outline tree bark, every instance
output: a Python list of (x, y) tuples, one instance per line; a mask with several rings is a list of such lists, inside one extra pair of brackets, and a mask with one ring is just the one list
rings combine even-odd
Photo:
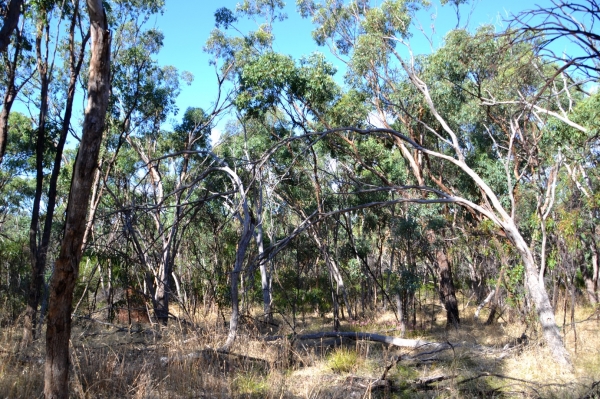
[(444, 248), (435, 246), (435, 234), (431, 229), (427, 233), (427, 238), (435, 253), (439, 283), (439, 293), (441, 302), (443, 303), (447, 314), (447, 327), (457, 327), (460, 323), (458, 304), (454, 287), (451, 266)]
[(45, 264), (41, 262), (38, 236), (40, 213), (40, 206), (43, 188), (43, 158), (45, 149), (46, 129), (46, 123), (48, 108), (48, 92), (50, 81), (48, 74), (48, 54), (42, 55), (42, 39), (46, 30), (46, 50), (48, 45), (48, 29), (47, 12), (42, 10), (36, 33), (36, 48), (37, 66), (40, 82), (40, 104), (36, 142), (36, 186), (33, 203), (29, 235), (29, 241), (32, 271), (28, 294), (28, 300), (24, 320), (24, 328), (21, 347), (26, 347), (35, 338), (37, 310), (41, 294)]
[(15, 29), (17, 28), (19, 20), (21, 13), (21, 8), (23, 4), (23, 0), (11, 0), (8, 5), (7, 13), (4, 19), (4, 23), (0, 31), (0, 53), (6, 51), (8, 46), (10, 42), (10, 37)]
[(554, 312), (548, 296), (544, 286), (540, 284), (539, 277), (539, 272), (534, 260), (532, 253), (515, 225), (506, 224), (504, 229), (508, 237), (511, 241), (520, 255), (525, 267), (525, 278), (528, 294), (534, 305), (541, 325), (544, 338), (556, 362), (568, 370), (572, 370), (573, 367), (570, 358), (570, 356), (565, 347), (555, 320)]
[(264, 221), (262, 213), (263, 207), (263, 190), (262, 185), (258, 187), (259, 192), (257, 200), (257, 222), (255, 234), (255, 239), (257, 246), (259, 261), (259, 266), (261, 278), (261, 284), (263, 303), (264, 320), (268, 322), (272, 320), (271, 307), (272, 298), (271, 291), (271, 277), (267, 265), (268, 259), (264, 258), (264, 239), (263, 225)]
[(66, 214), (66, 219), (63, 238), (50, 285), (50, 300), (46, 338), (46, 354), (44, 390), (45, 399), (68, 398), (69, 347), (73, 293), (78, 274), (82, 251), (83, 238), (86, 226), (86, 215), (103, 135), (110, 88), (110, 34), (103, 5), (101, 0), (87, 0), (87, 4), (90, 21), (91, 43), (91, 55), (88, 88), (88, 102), (86, 107), (81, 141), (74, 167)]
[(241, 224), (242, 229), (239, 241), (237, 247), (234, 268), (231, 274), (231, 290), (232, 312), (230, 319), (229, 333), (226, 341), (220, 350), (229, 352), (236, 338), (239, 319), (239, 291), (238, 289), (239, 279), (248, 246), (253, 237), (255, 227), (251, 215), (243, 183), (237, 174), (222, 161), (215, 156), (212, 156), (223, 165), (218, 169), (228, 174), (233, 184), (238, 191), (239, 195), (239, 204), (236, 212)]
[[(57, 144), (53, 167), (50, 178), (47, 197), (46, 214), (41, 240), (36, 249), (35, 264), (32, 268), (32, 283), (30, 287), (28, 307), (24, 324), (27, 328), (24, 332), (23, 344), (27, 345), (29, 340), (36, 337), (36, 324), (35, 320), (40, 297), (43, 280), (43, 275), (46, 268), (47, 254), (52, 232), (53, 219), (56, 202), (58, 182), (63, 155), (63, 151), (69, 131), (77, 80), (82, 65), (86, 44), (90, 36), (88, 35), (82, 40), (78, 59), (75, 54), (75, 29), (80, 5), (76, 1), (70, 27), (70, 76), (65, 109), (59, 140)], [(39, 219), (39, 207), (36, 219)], [(43, 147), (41, 150), (43, 155)]]
[(591, 258), (592, 264), (591, 270), (585, 263), (582, 263), (580, 267), (583, 278), (585, 283), (587, 296), (590, 304), (594, 305), (598, 304), (599, 300), (598, 293), (598, 276), (599, 270), (598, 259), (599, 261), (598, 250), (596, 244), (593, 239), (590, 247), (592, 254)]
[(12, 60), (6, 63), (5, 67), (8, 73), (6, 86), (6, 90), (2, 107), (2, 111), (0, 113), (0, 165), (1, 165), (4, 157), (8, 140), (8, 122), (11, 109), (19, 89), (15, 85), (16, 74), (21, 48), (21, 36), (18, 30), (17, 32), (17, 37), (14, 55)]

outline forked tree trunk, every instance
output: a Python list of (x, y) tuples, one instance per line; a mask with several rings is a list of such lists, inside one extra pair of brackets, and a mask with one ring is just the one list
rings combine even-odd
[(254, 224), (250, 212), (245, 190), (242, 182), (237, 173), (230, 168), (222, 161), (213, 155), (213, 157), (222, 165), (218, 169), (228, 174), (239, 195), (239, 206), (237, 215), (242, 227), (241, 233), (236, 250), (236, 255), (234, 268), (231, 274), (231, 290), (232, 312), (230, 319), (229, 333), (226, 342), (220, 349), (224, 351), (229, 351), (233, 344), (236, 338), (239, 319), (239, 292), (238, 287), (240, 274), (242, 269), (247, 249), (254, 234)]
[(64, 233), (50, 286), (50, 299), (46, 337), (46, 356), (44, 386), (45, 399), (68, 398), (69, 347), (73, 293), (78, 274), (79, 264), (82, 254), (83, 239), (86, 227), (86, 215), (103, 134), (108, 103), (110, 83), (110, 34), (102, 0), (87, 0), (88, 11), (90, 19), (91, 45), (91, 55), (88, 88), (88, 102), (85, 110), (82, 137), (74, 167), (67, 208)]

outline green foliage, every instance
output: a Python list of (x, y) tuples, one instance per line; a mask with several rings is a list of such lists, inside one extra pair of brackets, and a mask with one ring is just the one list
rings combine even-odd
[(327, 366), (336, 373), (348, 373), (356, 370), (359, 366), (362, 360), (359, 355), (355, 350), (349, 349), (345, 347), (339, 347), (329, 354), (327, 358)]
[(226, 29), (235, 22), (237, 22), (237, 18), (232, 11), (224, 7), (222, 7), (216, 11), (214, 15), (215, 17), (215, 24), (217, 28), (220, 28), (221, 26)]
[(239, 76), (239, 93), (235, 101), (236, 106), (250, 117), (260, 117), (274, 107), (281, 104), (282, 98), (292, 102), (299, 101), (309, 108), (312, 113), (323, 112), (330, 106), (332, 101), (337, 97), (338, 89), (332, 77), (335, 73), (333, 66), (325, 61), (322, 54), (316, 53), (306, 58), (302, 59), (298, 67), (290, 57), (272, 52), (268, 52), (245, 64)]
[(249, 398), (263, 398), (267, 393), (269, 389), (269, 385), (265, 377), (259, 374), (251, 372), (246, 373), (242, 373), (236, 376), (234, 380), (235, 391), (239, 394)]
[(512, 306), (516, 306), (518, 300), (523, 297), (523, 288), (524, 268), (523, 264), (518, 264), (506, 269), (506, 275), (504, 281), (504, 286), (510, 294), (506, 301)]
[(16, 214), (15, 207), (8, 207), (0, 206), (0, 217), (2, 221), (0, 225), (0, 273), (1, 277), (0, 282), (0, 326), (5, 326), (14, 323), (25, 308), (26, 299), (23, 293), (27, 290), (29, 282), (28, 275), (29, 268), (28, 227), (28, 218), (23, 215)]

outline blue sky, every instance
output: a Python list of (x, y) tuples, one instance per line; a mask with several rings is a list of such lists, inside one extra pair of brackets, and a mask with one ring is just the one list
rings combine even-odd
[[(176, 66), (180, 71), (190, 71), (195, 77), (192, 85), (183, 87), (177, 102), (180, 111), (179, 118), (187, 107), (198, 106), (208, 110), (216, 97), (217, 85), (214, 69), (209, 63), (209, 56), (203, 52), (203, 46), (214, 26), (214, 13), (218, 8), (225, 7), (234, 10), (238, 0), (197, 1), (167, 0), (165, 13), (152, 21), (165, 35), (164, 46), (158, 57), (159, 64)], [(296, 12), (295, 0), (286, 2), (287, 20), (277, 23), (274, 28), (275, 40), (275, 50), (292, 56), (297, 59), (304, 55), (308, 55), (315, 51), (320, 51), (328, 55), (327, 49), (318, 47), (311, 38), (312, 22), (301, 18)], [(469, 19), (469, 29), (473, 30), (484, 24), (492, 24), (500, 28), (506, 23), (502, 21), (513, 13), (532, 8), (537, 4), (542, 5), (550, 4), (549, 0), (532, 1), (528, 0), (506, 0), (502, 1), (478, 0), (473, 12)], [(439, 0), (435, 0), (427, 11), (422, 12), (417, 16), (427, 33), (431, 33), (430, 25), (435, 24), (437, 46), (441, 43), (442, 36), (456, 25), (456, 18), (453, 7), (440, 7)], [(420, 33), (416, 33), (411, 44), (416, 52), (429, 52), (429, 46)], [(472, 7), (468, 5), (461, 8), (461, 23), (465, 23)], [(343, 71), (338, 71), (339, 76), (343, 75)]]

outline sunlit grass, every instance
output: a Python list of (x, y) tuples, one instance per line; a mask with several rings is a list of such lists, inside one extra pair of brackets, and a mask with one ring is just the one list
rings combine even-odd
[[(505, 396), (535, 396), (534, 388), (542, 397), (563, 398), (583, 396), (594, 381), (600, 381), (600, 324), (590, 307), (578, 307), (575, 314), (577, 339), (569, 321), (562, 329), (562, 312), (557, 315), (563, 336), (576, 368), (573, 375), (555, 366), (539, 331), (514, 317), (508, 323), (506, 314), (492, 327), (472, 319), (474, 305), (461, 310), (461, 327), (446, 329), (443, 312), (417, 316), (417, 323), (407, 329), (405, 337), (460, 344), (454, 349), (432, 354), (415, 360), (404, 360), (394, 363), (398, 356), (414, 356), (420, 351), (407, 348), (388, 347), (374, 342), (328, 339), (307, 341), (294, 340), (290, 325), (280, 318), (275, 320), (279, 327), (252, 324), (250, 318), (242, 325), (231, 355), (221, 354), (211, 349), (221, 347), (228, 332), (218, 315), (205, 313), (196, 318), (196, 326), (173, 322), (166, 328), (144, 324), (141, 332), (129, 333), (88, 322), (75, 322), (72, 336), (71, 398), (113, 398), (192, 397), (241, 398), (347, 398), (355, 391), (357, 397), (369, 397), (368, 384), (380, 378), (388, 366), (387, 379), (393, 382), (394, 390), (386, 396), (381, 392), (371, 393), (372, 398), (382, 397), (483, 397), (505, 392)], [(40, 397), (43, 389), (43, 338), (23, 352), (17, 352), (21, 330), (17, 327), (2, 330), (0, 372), (0, 398)], [(388, 312), (375, 318), (343, 321), (342, 329), (400, 336), (394, 315)], [(331, 319), (308, 314), (300, 333), (331, 330)], [(418, 382), (435, 376), (451, 376), (447, 380), (432, 384), (429, 390), (414, 388)], [(279, 341), (266, 341), (260, 338), (267, 334), (282, 336)], [(523, 333), (529, 338), (525, 345), (515, 345)], [(481, 346), (493, 349), (489, 353), (472, 349)], [(161, 358), (172, 359), (167, 365), (161, 363)]]
[(358, 354), (356, 351), (342, 347), (335, 349), (332, 353), (328, 355), (327, 361), (327, 365), (333, 372), (338, 373), (348, 373), (357, 369), (360, 365), (360, 359)]

